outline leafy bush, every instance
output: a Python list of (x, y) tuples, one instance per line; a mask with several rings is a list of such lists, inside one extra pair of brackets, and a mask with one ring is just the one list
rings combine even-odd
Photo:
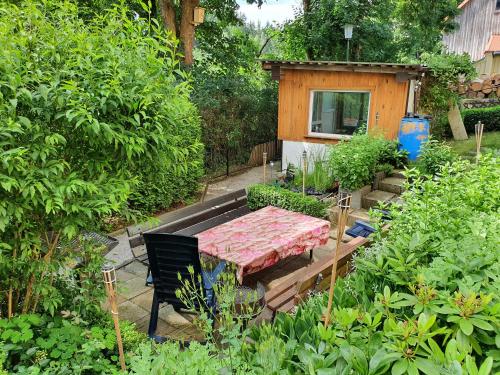
[[(9, 320), (0, 320), (0, 347), (6, 356), (5, 368), (12, 373), (34, 373), (53, 374), (76, 373), (118, 373), (119, 368), (115, 333), (112, 322), (108, 320), (104, 326), (86, 326), (81, 320), (79, 323), (58, 317), (54, 318), (37, 315), (21, 315)], [(123, 342), (125, 351), (137, 350), (137, 347), (146, 341), (146, 335), (135, 333), (135, 326), (122, 321)]]
[(336, 283), (334, 306), (330, 326), (325, 329), (322, 321), (328, 298), (326, 293), (317, 294), (298, 307), (295, 315), (279, 314), (272, 325), (257, 326), (251, 333), (253, 343), (246, 346), (244, 354), (259, 374), (272, 367), (276, 373), (381, 374), (485, 374), (496, 373), (500, 368), (500, 360), (498, 339), (500, 331), (499, 289), (500, 253), (497, 236), (499, 225), (497, 217), (500, 199), (500, 165), (497, 159), (485, 156), (477, 166), (461, 160), (443, 167), (439, 179), (420, 178), (417, 170), (412, 172), (413, 186), (408, 185), (403, 197), (406, 205), (390, 207), (392, 219), (391, 227), (384, 237), (380, 236), (370, 248), (362, 249), (354, 261), (355, 272)]
[(475, 126), (480, 120), (484, 125), (484, 132), (493, 131), (500, 131), (500, 106), (494, 106), (496, 107), (485, 108), (469, 109), (465, 109), (461, 112), (463, 118), (464, 124), (468, 134), (474, 134), (475, 130)]
[(381, 163), (393, 163), (399, 168), (404, 162), (405, 156), (404, 152), (398, 151), (396, 142), (386, 140), (380, 137), (377, 137), (366, 134), (355, 134), (349, 141), (342, 141), (338, 144), (332, 147), (329, 158), (333, 176), (339, 183), (341, 188), (352, 191), (359, 189), (365, 185), (370, 184), (373, 178), (377, 165)]
[[(78, 12), (73, 2), (25, 0), (17, 6), (3, 2), (0, 8), (0, 118), (2, 125), (0, 137), (0, 291), (0, 307), (2, 315), (43, 311), (53, 314), (61, 305), (63, 297), (55, 285), (66, 260), (80, 255), (71, 242), (83, 228), (95, 229), (103, 217), (118, 213), (131, 215), (126, 205), (132, 192), (135, 197), (156, 192), (147, 190), (153, 183), (160, 187), (175, 185), (176, 189), (156, 191), (160, 195), (170, 195), (171, 199), (161, 198), (164, 203), (188, 196), (196, 186), (191, 184), (202, 168), (199, 120), (194, 107), (189, 101), (190, 87), (179, 68), (175, 43), (160, 26), (143, 19), (136, 19), (123, 7), (108, 11), (86, 24), (77, 16)], [(139, 203), (132, 208), (143, 209)], [(169, 173), (158, 173), (168, 168)]]
[(421, 59), (423, 64), (427, 65), (429, 72), (426, 76), (422, 84), (421, 99), (420, 105), (423, 110), (432, 115), (431, 132), (434, 136), (439, 137), (446, 135), (449, 131), (449, 127), (447, 119), (450, 103), (454, 104), (458, 102), (459, 96), (457, 92), (451, 87), (457, 87), (461, 80), (467, 81), (475, 77), (477, 73), (471, 61), (470, 57), (466, 54), (461, 55), (448, 53), (430, 54), (432, 53), (423, 53)]
[(456, 159), (456, 156), (451, 147), (434, 139), (430, 139), (422, 145), (421, 149), (421, 153), (417, 161), (417, 166), (420, 171), (425, 174), (435, 175), (439, 173), (441, 169), (446, 163), (450, 163)]
[(304, 214), (320, 218), (324, 218), (326, 215), (326, 209), (328, 205), (312, 197), (304, 196), (300, 193), (296, 193), (280, 187), (257, 184), (248, 188), (247, 198), (248, 200), (248, 207), (253, 210), (256, 210), (270, 205), (292, 211), (304, 213)]

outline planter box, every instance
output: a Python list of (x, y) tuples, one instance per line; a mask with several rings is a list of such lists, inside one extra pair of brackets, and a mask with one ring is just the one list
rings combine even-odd
[(362, 200), (363, 196), (371, 192), (371, 185), (366, 185), (359, 189), (354, 191), (350, 192), (344, 189), (340, 189), (339, 192), (348, 192), (352, 195), (351, 202), (351, 208), (354, 209), (358, 209), (362, 208)]

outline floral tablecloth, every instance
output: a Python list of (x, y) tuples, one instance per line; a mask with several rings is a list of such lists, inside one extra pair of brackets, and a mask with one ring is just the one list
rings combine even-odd
[(330, 222), (328, 221), (274, 207), (269, 206), (195, 235), (199, 241), (199, 251), (208, 255), (233, 263), (237, 265), (237, 276), (240, 284), (244, 276), (259, 271), (275, 264), (281, 259), (308, 251), (327, 243), (329, 236)]

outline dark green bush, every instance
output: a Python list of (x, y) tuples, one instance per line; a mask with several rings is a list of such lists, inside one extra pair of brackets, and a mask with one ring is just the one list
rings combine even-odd
[(484, 132), (493, 131), (500, 131), (500, 105), (493, 107), (487, 108), (467, 109), (463, 110), (462, 113), (463, 120), (468, 134), (474, 134), (475, 130), (475, 124), (481, 121), (484, 125)]
[(435, 175), (439, 173), (441, 169), (445, 164), (453, 162), (457, 157), (451, 148), (451, 147), (443, 143), (433, 139), (431, 139), (422, 145), (421, 153), (417, 161), (417, 167), (422, 173), (430, 175)]
[(312, 197), (304, 196), (300, 193), (296, 193), (286, 189), (275, 186), (271, 186), (259, 184), (251, 186), (248, 190), (247, 199), (248, 197), (248, 207), (253, 210), (256, 210), (270, 205), (292, 211), (304, 213), (304, 214), (320, 218), (324, 218), (326, 215), (326, 209), (328, 205)]
[(406, 154), (398, 150), (397, 142), (384, 139), (384, 138), (367, 134), (356, 134), (349, 140), (343, 141), (331, 148), (329, 159), (333, 176), (339, 183), (341, 188), (352, 191), (356, 190), (366, 185), (371, 183), (375, 172), (378, 165), (387, 163), (397, 167), (403, 166), (406, 161)]

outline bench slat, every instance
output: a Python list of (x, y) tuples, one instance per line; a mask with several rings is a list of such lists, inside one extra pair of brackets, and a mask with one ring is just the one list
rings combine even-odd
[(272, 300), (268, 302), (267, 301), (267, 305), (271, 310), (275, 311), (280, 307), (291, 300), (293, 301), (295, 295), (296, 295), (297, 291), (295, 287), (292, 287)]
[[(201, 222), (222, 214), (226, 212), (246, 205), (246, 197), (245, 199), (237, 200), (221, 206), (211, 208), (197, 215), (190, 216), (175, 222), (168, 223), (153, 229), (145, 232), (146, 233), (173, 233)], [(128, 239), (131, 248), (145, 244), (141, 234)]]
[(215, 217), (196, 224), (186, 228), (180, 230), (174, 233), (177, 234), (191, 236), (212, 228), (214, 227), (250, 213), (252, 211), (246, 206), (244, 206), (227, 212)]
[[(213, 207), (225, 204), (229, 202), (241, 199), (246, 197), (246, 189), (240, 189), (240, 190), (219, 196), (207, 201), (188, 206), (165, 214), (164, 220), (166, 220), (168, 224), (207, 210)], [(128, 236), (132, 237), (155, 228), (159, 225), (149, 221), (146, 222), (131, 226), (127, 228)]]

